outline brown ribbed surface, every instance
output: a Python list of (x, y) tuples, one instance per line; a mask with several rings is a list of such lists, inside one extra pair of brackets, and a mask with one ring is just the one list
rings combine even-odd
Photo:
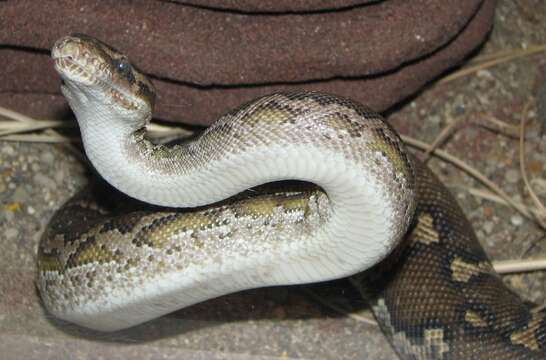
[(255, 13), (276, 13), (297, 12), (326, 11), (366, 5), (372, 3), (383, 1), (384, 0), (264, 0), (175, 0), (173, 1), (178, 3), (197, 6), (210, 9), (216, 10), (233, 11)]
[[(205, 9), (193, 3), (137, 1), (70, 1), (49, 1), (47, 8), (29, 0), (0, 2), (0, 16), (5, 20), (0, 38), (0, 61), (4, 66), (4, 77), (0, 87), (0, 103), (36, 116), (51, 117), (63, 112), (65, 103), (60, 97), (59, 84), (47, 56), (48, 50), (56, 39), (71, 32), (87, 33), (114, 45), (130, 55), (132, 60), (155, 77), (159, 93), (157, 113), (159, 117), (191, 123), (208, 124), (228, 109), (257, 96), (287, 88), (301, 88), (325, 91), (351, 97), (381, 111), (420, 89), (424, 84), (455, 64), (482, 42), (490, 28), (495, 1), (491, 0), (392, 0), (363, 5), (351, 6), (342, 10), (291, 14), (247, 14)], [(333, 2), (324, 1), (309, 9), (314, 11)], [(212, 6), (233, 3), (227, 0), (200, 5)], [(282, 7), (290, 2), (278, 2), (279, 11), (290, 11)], [(254, 2), (256, 6), (269, 6), (264, 2)], [(240, 6), (251, 6), (253, 2), (247, 1)], [(292, 2), (297, 7), (305, 2)]]

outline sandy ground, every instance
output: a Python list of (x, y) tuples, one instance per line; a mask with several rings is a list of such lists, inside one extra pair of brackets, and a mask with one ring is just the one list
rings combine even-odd
[[(216, 299), (126, 331), (107, 335), (87, 332), (49, 318), (42, 308), (33, 284), (37, 244), (46, 225), (56, 209), (82, 187), (89, 175), (86, 166), (63, 146), (0, 141), (0, 242), (0, 352), (3, 359), (274, 359), (394, 359), (395, 355), (377, 326), (337, 312), (316, 298), (348, 309), (350, 315), (370, 316), (369, 310), (353, 290), (343, 281), (319, 285), (255, 290)], [(436, 83), (389, 114), (389, 119), (401, 133), (429, 142), (433, 141), (443, 127), (454, 122), (483, 123), (485, 118), (493, 117), (517, 126), (527, 103), (528, 126), (526, 152), (529, 176), (537, 191), (544, 191), (546, 142), (541, 134), (546, 98), (546, 55), (542, 53), (504, 63), (453, 81)], [(472, 195), (467, 189), (482, 187), (476, 180), (447, 163), (432, 158), (430, 164), (455, 194), (471, 220), (483, 245), (493, 260), (522, 259), (546, 257), (546, 235), (536, 225), (509, 208)], [(518, 201), (529, 201), (519, 170), (517, 139), (477, 126), (468, 125), (459, 129), (442, 147), (481, 171)], [(470, 59), (510, 49), (523, 49), (546, 42), (546, 9), (540, 0), (509, 1), (500, 0), (494, 29), (487, 43)], [(546, 294), (546, 271), (505, 276), (505, 281), (529, 300), (544, 302)]]

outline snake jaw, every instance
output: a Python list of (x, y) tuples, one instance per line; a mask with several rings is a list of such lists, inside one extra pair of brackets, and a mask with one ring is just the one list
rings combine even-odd
[(79, 38), (71, 36), (67, 36), (60, 39), (56, 42), (52, 50), (52, 57), (57, 71), (61, 76), (65, 82), (74, 83), (85, 86), (91, 86), (101, 81), (107, 81), (111, 78), (111, 74), (100, 58), (90, 55), (89, 47), (83, 46)]

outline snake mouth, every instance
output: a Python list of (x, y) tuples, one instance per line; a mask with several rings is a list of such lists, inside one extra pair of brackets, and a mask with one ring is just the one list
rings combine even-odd
[(62, 78), (61, 78), (64, 84), (68, 82), (75, 82), (80, 84), (91, 85), (101, 83), (106, 83), (106, 81), (99, 78), (96, 73), (91, 72), (87, 70), (84, 66), (75, 61), (73, 57), (69, 56), (54, 58), (54, 62), (55, 68)]

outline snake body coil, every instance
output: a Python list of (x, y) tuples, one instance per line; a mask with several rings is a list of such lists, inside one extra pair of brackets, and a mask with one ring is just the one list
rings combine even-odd
[[(545, 359), (545, 311), (531, 309), (501, 283), (454, 200), (424, 165), (406, 153), (396, 133), (376, 114), (351, 101), (319, 93), (280, 93), (263, 97), (226, 114), (198, 138), (182, 145), (166, 146), (155, 145), (146, 140), (143, 128), (150, 119), (154, 100), (153, 85), (118, 52), (93, 38), (81, 35), (59, 39), (52, 52), (56, 67), (64, 81), (63, 92), (77, 117), (88, 157), (106, 180), (130, 196), (157, 205), (192, 209), (146, 209), (120, 214), (105, 213), (86, 192), (72, 199), (55, 215), (39, 247), (37, 284), (47, 309), (58, 317), (95, 329), (109, 331), (125, 328), (203, 300), (238, 290), (269, 285), (303, 283), (357, 275), (353, 278), (367, 295), (380, 324), (403, 359)], [(316, 185), (286, 184), (260, 186), (278, 180), (301, 180)]]

